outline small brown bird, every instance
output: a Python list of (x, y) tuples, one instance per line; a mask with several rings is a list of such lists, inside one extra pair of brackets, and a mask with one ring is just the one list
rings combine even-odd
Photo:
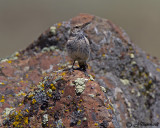
[(86, 62), (88, 59), (90, 55), (90, 45), (88, 40), (84, 34), (84, 31), (83, 31), (85, 27), (89, 24), (91, 23), (89, 22), (88, 22), (84, 24), (78, 24), (72, 27), (70, 36), (67, 42), (66, 47), (67, 52), (69, 56), (74, 61), (72, 66), (72, 70), (74, 69), (73, 67), (75, 63), (75, 61), (79, 61), (78, 62), (80, 69), (84, 71), (85, 72), (87, 68), (88, 67)]

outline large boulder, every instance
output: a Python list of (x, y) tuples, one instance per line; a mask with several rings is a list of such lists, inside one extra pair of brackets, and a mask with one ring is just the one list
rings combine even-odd
[[(48, 30), (41, 34), (39, 38), (32, 43), (25, 49), (15, 53), (9, 57), (1, 60), (0, 65), (0, 127), (37, 127), (70, 128), (68, 127), (81, 128), (122, 128), (135, 126), (141, 128), (149, 128), (160, 127), (160, 65), (159, 60), (147, 54), (132, 43), (125, 31), (111, 22), (111, 21), (87, 14), (81, 14), (68, 21), (61, 22), (53, 25)], [(85, 23), (88, 22), (92, 22), (85, 30), (86, 35), (90, 41), (91, 51), (91, 55), (88, 64), (88, 70), (89, 76), (85, 76), (82, 71), (76, 70), (72, 73), (66, 70), (71, 67), (71, 62), (65, 51), (65, 45), (69, 35), (71, 26), (78, 23)]]

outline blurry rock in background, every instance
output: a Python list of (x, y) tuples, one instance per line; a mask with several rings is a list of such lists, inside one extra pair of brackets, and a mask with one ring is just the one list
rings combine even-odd
[(152, 1), (148, 0), (134, 1), (123, 0), (119, 1), (101, 1), (92, 0), (92, 4), (90, 1), (81, 2), (83, 1), (73, 1), (75, 0), (67, 1), (63, 1), (63, 5), (61, 1), (42, 1), (44, 0), (34, 1), (29, 0), (27, 1), (20, 1), (16, 0), (12, 1), (6, 0), (4, 1), (0, 1), (0, 57), (5, 57), (11, 54), (20, 49), (23, 49), (36, 39), (41, 33), (55, 23), (62, 21), (67, 20), (75, 16), (80, 13), (88, 13), (96, 15), (105, 18), (109, 19), (119, 26), (125, 29), (128, 34), (134, 43), (135, 43), (144, 50), (152, 55), (156, 56), (160, 58), (159, 41), (160, 43), (159, 33), (160, 27), (159, 22), (160, 24), (160, 1)]

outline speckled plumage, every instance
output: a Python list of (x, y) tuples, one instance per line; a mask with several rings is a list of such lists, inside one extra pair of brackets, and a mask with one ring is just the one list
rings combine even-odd
[[(87, 66), (87, 63), (86, 62), (90, 55), (90, 45), (88, 40), (85, 36), (83, 32), (83, 29), (81, 29), (85, 26), (83, 25), (76, 25), (76, 26), (72, 28), (70, 37), (69, 38), (66, 45), (67, 52), (68, 54), (74, 62), (77, 61), (78, 61), (80, 68), (83, 68), (81, 69), (86, 70)], [(74, 63), (73, 64), (74, 66)]]

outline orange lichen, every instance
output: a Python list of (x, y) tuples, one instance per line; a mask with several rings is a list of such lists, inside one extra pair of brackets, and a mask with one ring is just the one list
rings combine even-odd
[(16, 121), (14, 122), (13, 123), (14, 128), (15, 127), (19, 127), (20, 122)]
[(44, 84), (43, 84), (40, 86), (44, 88)]
[(50, 84), (50, 86), (53, 91), (57, 89), (56, 88), (53, 84)]
[(81, 125), (81, 121), (80, 119), (77, 123), (77, 125)]
[(26, 94), (27, 93), (21, 92), (16, 95), (18, 96), (26, 96)]
[(64, 72), (60, 75), (63, 76), (67, 75), (66, 74), (66, 72)]
[(30, 110), (26, 109), (26, 112), (29, 113), (29, 111)]
[(31, 98), (35, 95), (31, 94), (27, 96), (29, 97), (27, 98)]
[(26, 74), (26, 78), (28, 78), (28, 76), (30, 75)]
[[(77, 112), (78, 111), (81, 112), (82, 110), (78, 108)], [(80, 106), (80, 105), (79, 104), (79, 106)]]
[(148, 59), (151, 57), (148, 55), (145, 57)]
[(107, 55), (103, 54), (101, 55), (104, 57)]
[(32, 101), (32, 104), (35, 104), (36, 102), (36, 100), (34, 98)]
[(113, 110), (113, 109), (112, 105), (108, 104), (107, 109), (109, 109)]
[(24, 83), (23, 79), (22, 81), (21, 79), (20, 83)]
[(52, 97), (52, 93), (51, 95), (48, 91), (47, 94), (49, 97)]
[(60, 28), (62, 25), (62, 23), (58, 23), (57, 26), (57, 28)]
[(24, 125), (28, 124), (28, 117), (25, 117), (24, 120)]
[(0, 102), (3, 102), (1, 103), (5, 102), (5, 99), (1, 99)]
[(159, 72), (160, 72), (160, 68), (155, 69)]
[(14, 112), (9, 116), (12, 118), (14, 118), (14, 121), (12, 125), (14, 126), (12, 127), (23, 128), (23, 125), (27, 125), (28, 123), (28, 117), (24, 117), (21, 112), (21, 110)]
[(23, 105), (21, 102), (18, 106), (19, 106), (19, 107)]
[(0, 101), (1, 103), (5, 102), (4, 96), (2, 96), (2, 99)]
[(13, 62), (10, 60), (6, 61), (10, 64)]
[(70, 110), (66, 109), (65, 112), (68, 112)]
[(49, 107), (49, 109), (52, 109), (52, 107)]
[(82, 102), (82, 99), (80, 99), (80, 102)]
[(96, 126), (98, 126), (98, 123), (93, 124)]
[(5, 85), (5, 83), (1, 82), (0, 83), (1, 85)]

